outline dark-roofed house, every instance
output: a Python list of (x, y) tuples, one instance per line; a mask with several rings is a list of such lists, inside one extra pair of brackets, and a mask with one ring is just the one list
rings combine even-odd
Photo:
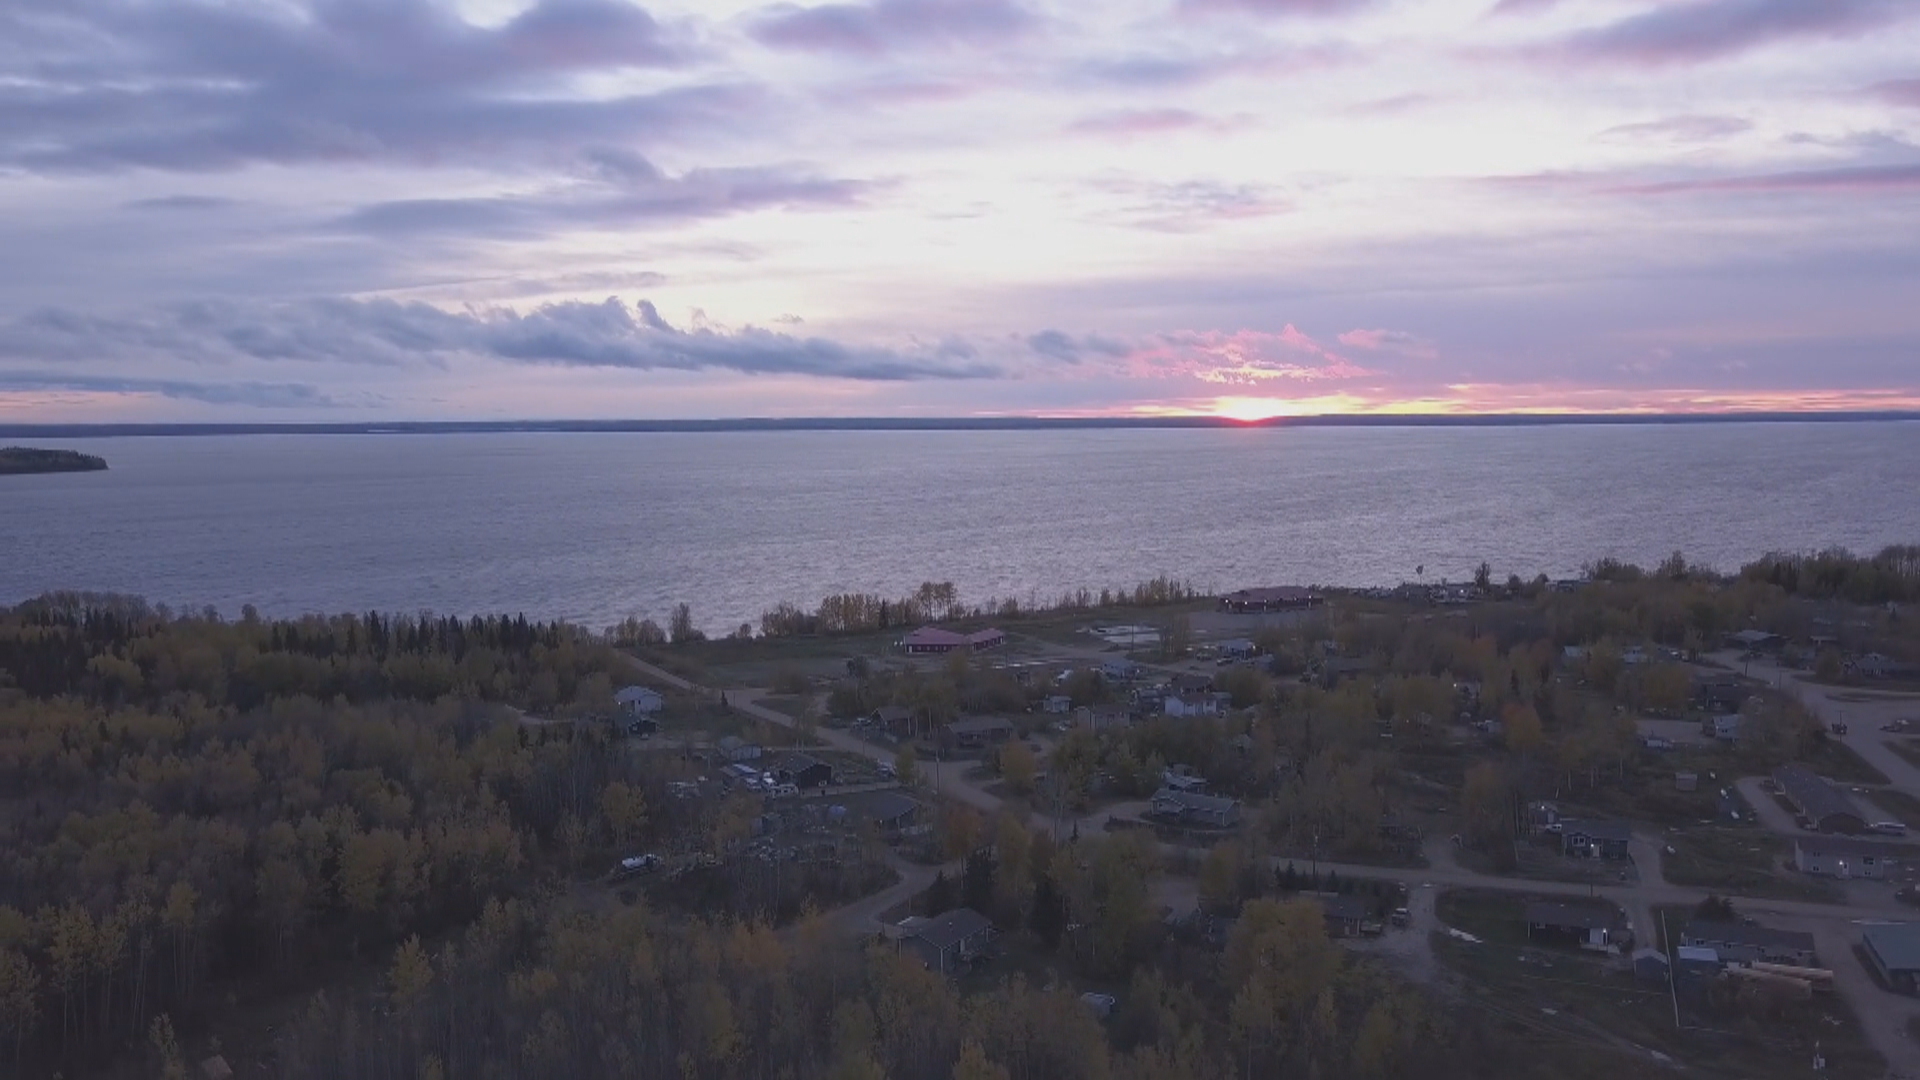
[(942, 737), (950, 745), (957, 748), (972, 749), (1004, 743), (1012, 739), (1015, 728), (1010, 720), (999, 717), (971, 717), (951, 722), (942, 731)]
[(1331, 658), (1321, 664), (1319, 676), (1321, 684), (1329, 690), (1345, 679), (1349, 679), (1370, 673), (1374, 670), (1375, 664), (1371, 659), (1359, 658)]
[(1694, 701), (1697, 707), (1711, 713), (1736, 713), (1752, 693), (1753, 685), (1729, 674), (1697, 676), (1692, 687)]
[(1212, 675), (1204, 673), (1180, 673), (1173, 677), (1167, 689), (1170, 693), (1178, 695), (1195, 694), (1211, 692), (1214, 687), (1214, 679)]
[(1803, 766), (1790, 763), (1774, 770), (1773, 779), (1789, 802), (1821, 832), (1856, 833), (1865, 831), (1867, 822), (1863, 814), (1847, 795)]
[(1227, 829), (1238, 824), (1240, 812), (1237, 800), (1178, 790), (1171, 787), (1162, 787), (1152, 797), (1149, 810), (1153, 815), (1185, 825)]
[(1862, 934), (1863, 951), (1876, 971), (1887, 986), (1902, 993), (1913, 994), (1920, 985), (1920, 924), (1888, 924), (1866, 927)]
[(1847, 879), (1852, 878), (1883, 879), (1890, 877), (1902, 859), (1910, 856), (1915, 850), (1907, 846), (1831, 836), (1800, 836), (1795, 838), (1795, 867), (1803, 873)]
[(1523, 913), (1529, 939), (1572, 943), (1588, 949), (1604, 950), (1614, 944), (1614, 938), (1624, 930), (1623, 922), (1618, 910), (1610, 906), (1534, 901), (1527, 904)]
[(912, 730), (913, 712), (909, 707), (897, 705), (887, 705), (876, 709), (871, 718), (873, 724), (882, 730), (895, 735), (906, 735)]
[(1218, 605), (1221, 610), (1241, 613), (1308, 609), (1320, 606), (1322, 598), (1311, 590), (1297, 587), (1259, 587), (1242, 589), (1220, 596)]
[(1563, 853), (1570, 856), (1607, 859), (1624, 859), (1629, 857), (1629, 844), (1632, 836), (1630, 825), (1624, 822), (1599, 820), (1564, 819), (1559, 823)]
[(1355, 897), (1342, 895), (1330, 895), (1317, 897), (1325, 915), (1327, 931), (1332, 938), (1359, 936), (1369, 913), (1367, 906)]
[(1123, 729), (1131, 725), (1132, 717), (1130, 710), (1125, 705), (1106, 704), (1080, 707), (1075, 713), (1075, 719), (1078, 726), (1097, 733), (1105, 731)]
[(968, 908), (957, 908), (932, 918), (910, 918), (899, 925), (898, 949), (918, 956), (928, 969), (943, 974), (953, 974), (979, 955), (991, 938), (993, 931), (992, 923), (984, 916)]
[(1762, 926), (1694, 918), (1689, 921), (1682, 932), (1681, 944), (1714, 949), (1720, 960), (1747, 963), (1756, 961), (1810, 967), (1816, 962), (1814, 940), (1811, 934)]
[(835, 800), (845, 807), (852, 817), (872, 824), (876, 830), (884, 834), (896, 833), (913, 827), (918, 821), (921, 804), (895, 791), (880, 790), (839, 797)]
[(1750, 629), (1735, 632), (1728, 635), (1726, 640), (1728, 647), (1749, 651), (1775, 651), (1784, 646), (1786, 640), (1779, 635), (1757, 630)]
[(774, 771), (780, 780), (803, 789), (823, 787), (832, 783), (833, 771), (831, 765), (808, 754), (794, 753), (785, 756), (776, 767)]

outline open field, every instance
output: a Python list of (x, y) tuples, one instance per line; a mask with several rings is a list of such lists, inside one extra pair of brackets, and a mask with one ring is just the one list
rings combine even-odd
[(1662, 857), (1664, 878), (1671, 884), (1694, 886), (1729, 895), (1822, 902), (1841, 902), (1840, 892), (1833, 884), (1781, 868), (1790, 853), (1790, 842), (1772, 833), (1756, 829), (1700, 827), (1667, 834), (1666, 841), (1675, 851)]

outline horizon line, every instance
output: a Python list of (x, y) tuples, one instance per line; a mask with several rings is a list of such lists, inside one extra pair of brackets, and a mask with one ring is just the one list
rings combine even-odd
[(1251, 429), (1301, 427), (1462, 427), (1759, 423), (1822, 423), (1920, 421), (1920, 410), (1812, 410), (1797, 411), (1631, 413), (1482, 413), (1313, 414), (1244, 420), (1212, 415), (893, 417), (752, 417), (683, 419), (553, 420), (407, 420), (335, 422), (149, 422), (20, 424), (0, 422), (0, 438), (47, 438), (309, 434), (329, 435), (539, 433), (676, 433), (778, 431), (971, 431), (1135, 429)]

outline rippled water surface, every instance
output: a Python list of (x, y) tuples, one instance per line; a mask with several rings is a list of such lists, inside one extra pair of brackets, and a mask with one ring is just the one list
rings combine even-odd
[(1295, 583), (1392, 584), (1424, 564), (1428, 578), (1466, 578), (1484, 557), (1498, 573), (1569, 575), (1601, 555), (1651, 562), (1674, 550), (1724, 569), (1769, 550), (1920, 542), (1920, 423), (1309, 429), (169, 437), (56, 442), (108, 458), (109, 473), (0, 478), (0, 603), (59, 588), (127, 592), (174, 604), (255, 605), (268, 614), (377, 609), (525, 613), (604, 625), (630, 614), (659, 616), (683, 598), (710, 629), (739, 623), (784, 598), (809, 605), (836, 590), (906, 593), (924, 579), (954, 580), (964, 598), (1052, 596), (1069, 587), (1128, 584), (1163, 572), (1208, 587)]

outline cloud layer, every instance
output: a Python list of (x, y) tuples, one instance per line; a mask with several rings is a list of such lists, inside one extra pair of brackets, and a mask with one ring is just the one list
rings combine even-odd
[(0, 12), (0, 404), (8, 417), (398, 416), (1056, 413), (1514, 407), (1687, 407), (1920, 400), (1920, 7), (1902, 0), (1148, 0), (1096, 5), (1052, 0), (9, 0)]

